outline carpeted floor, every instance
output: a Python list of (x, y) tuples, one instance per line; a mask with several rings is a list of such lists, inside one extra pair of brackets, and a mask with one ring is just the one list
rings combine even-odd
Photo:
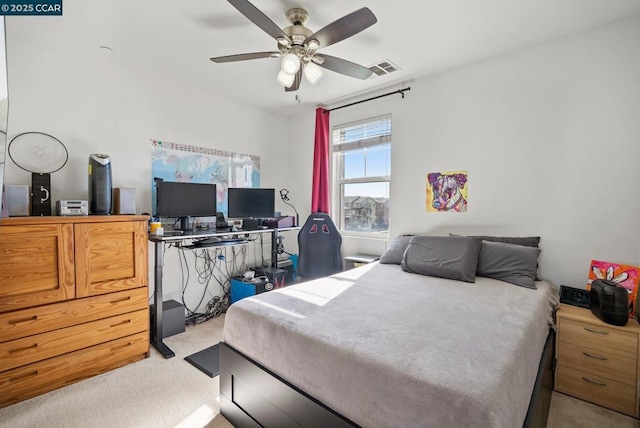
[[(186, 361), (185, 357), (221, 341), (224, 316), (199, 325), (187, 328), (187, 332), (165, 339), (165, 343), (177, 354), (174, 358), (164, 359), (152, 346), (149, 358), (109, 372), (51, 392), (0, 410), (0, 428), (41, 428), (45, 427), (58, 428), (121, 428), (204, 427), (219, 411), (219, 377), (211, 378)], [(232, 426), (220, 415), (212, 423), (211, 427), (226, 428)]]
[[(166, 360), (152, 347), (150, 358), (0, 410), (0, 427), (5, 428), (59, 428), (110, 428), (115, 427), (130, 428), (232, 428), (231, 424), (219, 413), (219, 385), (218, 377), (211, 378), (183, 359), (183, 358), (219, 342), (222, 337), (223, 316), (194, 327), (188, 327), (186, 332), (166, 339), (166, 343), (176, 353), (176, 357)], [(599, 428), (640, 428), (637, 420), (562, 394), (553, 393), (548, 428), (594, 427)]]

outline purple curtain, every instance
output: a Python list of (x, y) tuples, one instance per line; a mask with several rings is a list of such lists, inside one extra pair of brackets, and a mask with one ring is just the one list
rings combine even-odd
[(311, 213), (317, 212), (330, 214), (330, 206), (329, 204), (330, 196), (329, 184), (330, 186), (329, 173), (329, 111), (322, 108), (316, 108), (316, 122), (314, 152), (313, 172), (312, 201)]

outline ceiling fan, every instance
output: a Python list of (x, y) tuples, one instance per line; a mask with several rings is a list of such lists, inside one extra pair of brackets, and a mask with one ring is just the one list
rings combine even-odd
[(371, 76), (372, 71), (365, 67), (343, 59), (324, 54), (318, 54), (317, 50), (341, 41), (358, 33), (376, 23), (378, 18), (366, 7), (357, 10), (329, 24), (323, 28), (315, 32), (306, 27), (309, 15), (306, 10), (299, 8), (290, 9), (286, 15), (292, 25), (282, 29), (263, 13), (247, 0), (227, 0), (241, 13), (277, 41), (277, 51), (259, 52), (232, 55), (210, 58), (212, 62), (219, 63), (241, 61), (265, 58), (281, 58), (281, 68), (276, 80), (285, 87), (285, 91), (296, 91), (299, 87), (303, 74), (307, 81), (313, 85), (319, 81), (323, 74), (323, 68), (339, 73), (364, 80)]

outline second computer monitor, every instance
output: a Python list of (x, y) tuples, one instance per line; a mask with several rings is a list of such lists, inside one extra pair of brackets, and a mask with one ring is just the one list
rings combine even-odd
[(228, 188), (228, 218), (269, 218), (274, 216), (275, 206), (275, 189), (263, 188)]

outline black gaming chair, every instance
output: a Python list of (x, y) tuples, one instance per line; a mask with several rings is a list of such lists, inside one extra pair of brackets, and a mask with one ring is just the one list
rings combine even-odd
[(308, 218), (298, 234), (299, 255), (297, 268), (299, 276), (306, 279), (310, 279), (328, 276), (341, 271), (343, 265), (341, 253), (341, 247), (342, 239), (341, 235), (328, 214), (320, 213), (313, 213)]

